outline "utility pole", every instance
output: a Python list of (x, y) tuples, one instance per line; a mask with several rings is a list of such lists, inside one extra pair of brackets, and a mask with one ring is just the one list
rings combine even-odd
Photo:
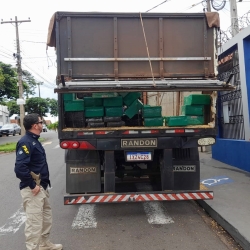
[[(16, 39), (17, 53), (15, 56), (17, 60), (17, 69), (18, 77), (19, 95), (19, 99), (23, 99), (23, 88), (22, 77), (21, 58), (20, 49), (19, 36), (18, 25), (23, 22), (29, 22), (32, 20), (17, 20), (17, 16), (15, 16), (15, 21), (1, 21), (1, 24), (11, 23), (12, 25), (13, 23), (15, 24), (16, 32)], [(19, 104), (20, 106), (20, 119), (21, 131), (21, 135), (24, 135), (25, 132), (23, 124), (23, 120), (25, 112), (24, 107), (24, 100)]]
[(207, 12), (211, 12), (211, 0), (207, 0)]
[(237, 7), (236, 0), (230, 0), (230, 12), (231, 20), (232, 34), (233, 38), (239, 31), (238, 18)]
[(40, 90), (40, 86), (44, 83), (42, 82), (38, 82), (37, 85), (38, 85), (38, 89), (39, 97), (41, 97)]

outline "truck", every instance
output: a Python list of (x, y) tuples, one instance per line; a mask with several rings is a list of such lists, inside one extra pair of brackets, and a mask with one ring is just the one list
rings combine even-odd
[(56, 87), (53, 91), (58, 94), (58, 136), (61, 148), (65, 150), (66, 176), (66, 193), (64, 197), (64, 205), (100, 203), (111, 203), (213, 199), (213, 191), (206, 189), (200, 185), (200, 172), (199, 147), (213, 145), (216, 141), (216, 108), (217, 92), (234, 89), (228, 82), (222, 82), (217, 79), (219, 14), (215, 12), (207, 13), (113, 13), (91, 12), (60, 12), (55, 13), (51, 18), (48, 31), (47, 46), (55, 47), (57, 59)]

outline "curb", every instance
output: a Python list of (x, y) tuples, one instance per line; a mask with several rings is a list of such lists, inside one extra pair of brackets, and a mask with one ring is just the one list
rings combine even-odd
[(212, 218), (228, 232), (233, 238), (237, 243), (239, 243), (242, 248), (248, 250), (246, 249), (250, 249), (250, 242), (232, 225), (227, 221), (217, 212), (210, 206), (206, 203), (206, 201), (201, 200), (197, 200), (197, 202)]

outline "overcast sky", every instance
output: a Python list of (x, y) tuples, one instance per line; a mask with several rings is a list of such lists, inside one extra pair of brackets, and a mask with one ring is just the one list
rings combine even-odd
[[(31, 0), (13, 0), (5, 1), (1, 0), (0, 17), (4, 21), (14, 20), (16, 15), (19, 20), (26, 20), (30, 18), (31, 22), (26, 22), (19, 25), (19, 33), (22, 61), (22, 68), (31, 72), (38, 81), (44, 82), (44, 86), (41, 89), (41, 97), (46, 98), (46, 97), (57, 98), (53, 91), (53, 85), (55, 84), (56, 70), (56, 56), (53, 48), (49, 48), (47, 57), (46, 50), (46, 40), (49, 21), (54, 12), (59, 11), (79, 11), (86, 12), (90, 11), (107, 12), (145, 12), (163, 2), (165, 0), (59, 0), (45, 0), (41, 1)], [(16, 52), (15, 31), (15, 27), (11, 24), (2, 24), (0, 27), (1, 40), (0, 38), (0, 61), (10, 64), (15, 65), (15, 61), (11, 55)], [(149, 12), (203, 12), (204, 7), (201, 0), (170, 0)], [(226, 31), (230, 24), (230, 8), (228, 0), (225, 8), (221, 11), (219, 11), (221, 20), (221, 29)], [(240, 17), (250, 10), (250, 0), (244, 0), (241, 2), (237, 3), (238, 15)], [(219, 4), (222, 0), (216, 0)]]

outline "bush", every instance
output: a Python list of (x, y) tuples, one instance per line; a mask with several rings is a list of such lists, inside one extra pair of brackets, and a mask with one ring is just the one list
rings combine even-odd
[(58, 121), (56, 122), (51, 124), (47, 126), (48, 128), (48, 129), (57, 131), (58, 127)]

